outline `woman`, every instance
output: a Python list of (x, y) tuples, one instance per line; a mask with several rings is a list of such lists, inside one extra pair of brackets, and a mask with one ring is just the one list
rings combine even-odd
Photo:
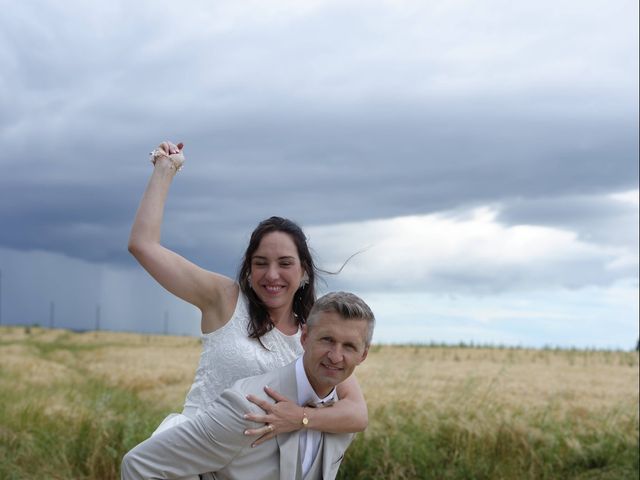
[[(129, 242), (129, 250), (152, 277), (170, 292), (200, 309), (203, 349), (194, 382), (187, 396), (182, 416), (175, 414), (168, 416), (156, 432), (166, 429), (193, 416), (236, 380), (290, 363), (303, 352), (299, 342), (300, 329), (315, 299), (315, 267), (301, 229), (291, 221), (276, 216), (261, 222), (252, 235), (244, 257), (237, 282), (227, 277), (201, 268), (161, 245), (160, 237), (164, 206), (171, 181), (184, 162), (183, 145), (164, 142), (151, 154), (154, 170), (136, 215)], [(366, 404), (356, 379), (352, 377), (338, 386), (339, 401), (331, 408), (314, 409), (311, 416), (307, 408), (308, 428), (337, 433), (363, 431), (368, 421)], [(251, 399), (265, 410), (265, 415), (248, 415), (248, 419), (266, 424), (260, 428), (247, 430), (246, 434), (257, 436), (255, 446), (279, 434), (296, 430), (302, 426), (303, 408), (266, 386), (265, 391), (274, 399), (275, 404)]]

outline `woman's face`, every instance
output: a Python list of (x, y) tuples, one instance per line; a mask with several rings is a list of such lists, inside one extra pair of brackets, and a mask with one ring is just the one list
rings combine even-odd
[(262, 239), (257, 249), (251, 257), (251, 287), (270, 312), (283, 309), (291, 309), (295, 293), (298, 289), (304, 273), (294, 241), (287, 233), (277, 231), (266, 234)]

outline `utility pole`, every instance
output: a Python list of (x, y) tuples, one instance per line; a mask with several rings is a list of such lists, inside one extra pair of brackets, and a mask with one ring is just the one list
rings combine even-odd
[(98, 331), (100, 330), (100, 321), (101, 309), (99, 303), (96, 308), (96, 321), (95, 330)]
[(52, 329), (54, 328), (55, 308), (55, 304), (54, 301), (52, 301), (50, 302), (49, 323), (49, 328)]

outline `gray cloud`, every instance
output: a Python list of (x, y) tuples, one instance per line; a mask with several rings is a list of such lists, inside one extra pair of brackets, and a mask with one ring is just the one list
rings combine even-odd
[[(175, 182), (168, 205), (167, 238), (179, 237), (178, 232), (190, 232), (190, 237), (178, 243), (200, 251), (199, 258), (211, 247), (211, 232), (222, 236), (222, 244), (236, 241), (242, 228), (249, 230), (258, 220), (275, 213), (290, 216), (308, 224), (361, 220), (430, 212), (466, 205), (508, 201), (516, 197), (549, 204), (569, 194), (592, 194), (629, 189), (637, 185), (636, 134), (621, 121), (575, 122), (567, 128), (564, 119), (552, 118), (543, 127), (530, 118), (495, 118), (468, 110), (465, 114), (474, 119), (438, 117), (424, 111), (409, 115), (397, 110), (387, 118), (377, 111), (365, 108), (345, 119), (308, 115), (250, 119), (238, 126), (187, 135), (187, 165)], [(16, 166), (17, 175), (1, 179), (2, 188), (0, 210), (9, 227), (0, 236), (2, 243), (13, 248), (45, 248), (86, 259), (105, 261), (120, 260), (127, 232), (150, 170), (144, 144), (127, 140), (108, 146), (118, 135), (106, 135), (101, 144), (72, 146), (41, 157), (30, 164)], [(26, 149), (15, 157), (23, 158), (30, 154)], [(562, 206), (567, 222), (569, 204)]]
[[(188, 9), (146, 1), (136, 5), (114, 2), (56, 4), (44, 1), (37, 4), (19, 4), (0, 20), (3, 39), (0, 108), (1, 168), (8, 173), (0, 178), (1, 245), (20, 250), (43, 249), (90, 261), (129, 263), (125, 239), (149, 172), (146, 154), (163, 137), (186, 142), (188, 164), (173, 186), (167, 210), (165, 241), (195, 260), (229, 274), (249, 230), (260, 219), (276, 213), (313, 225), (427, 213), (499, 202), (505, 219), (530, 218), (541, 224), (574, 226), (589, 207), (566, 204), (567, 196), (594, 196), (638, 187), (637, 46), (633, 41), (637, 26), (624, 11), (598, 2), (581, 2), (580, 16), (569, 6), (558, 7), (551, 18), (544, 7), (500, 8), (491, 14), (454, 1), (442, 10), (416, 2), (401, 7), (360, 2), (249, 6), (190, 2)], [(540, 216), (530, 215), (534, 204)]]
[(505, 203), (505, 208), (500, 213), (500, 220), (510, 224), (527, 224), (544, 225), (568, 228), (573, 231), (577, 232), (580, 238), (586, 241), (607, 245), (628, 247), (630, 251), (636, 250), (638, 243), (638, 206), (631, 203), (622, 202), (607, 195), (569, 195), (553, 198), (541, 198), (515, 199)]

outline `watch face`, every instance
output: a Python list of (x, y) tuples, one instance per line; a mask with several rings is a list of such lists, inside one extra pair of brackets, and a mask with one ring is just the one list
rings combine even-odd
[(308, 423), (308, 418), (305, 416), (302, 420), (302, 424), (306, 426)]

